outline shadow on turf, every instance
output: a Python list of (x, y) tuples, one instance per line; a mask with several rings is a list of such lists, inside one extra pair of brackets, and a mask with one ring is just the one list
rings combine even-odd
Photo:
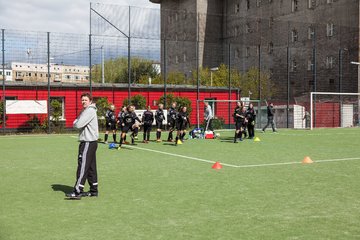
[(65, 194), (73, 191), (73, 187), (71, 186), (64, 185), (60, 184), (52, 184), (51, 186), (54, 192), (55, 191), (60, 191), (64, 193)]

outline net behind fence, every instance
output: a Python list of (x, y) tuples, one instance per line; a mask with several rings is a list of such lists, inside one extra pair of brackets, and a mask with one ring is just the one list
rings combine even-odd
[(348, 93), (313, 92), (311, 95), (311, 100), (310, 104), (311, 110), (313, 114), (311, 118), (311, 128), (323, 128), (352, 127), (359, 127), (359, 100), (360, 94)]

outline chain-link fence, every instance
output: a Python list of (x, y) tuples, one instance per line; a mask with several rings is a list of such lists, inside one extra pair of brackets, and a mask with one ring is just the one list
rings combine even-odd
[[(358, 92), (359, 28), (358, 19), (359, 15), (358, 2), (350, 0), (345, 2), (337, 1), (330, 4), (320, 2), (314, 5), (306, 2), (292, 1), (285, 3), (272, 2), (248, 3), (226, 3), (209, 1), (206, 6), (199, 5), (198, 8), (185, 2), (175, 5), (168, 1), (162, 1), (160, 9), (151, 9), (94, 3), (90, 4), (90, 34), (49, 33), (22, 31), (3, 29), (1, 33), (2, 43), (2, 108), (2, 129), (26, 128), (29, 116), (22, 117), (5, 114), (4, 100), (47, 100), (50, 106), (53, 99), (61, 102), (71, 97), (55, 90), (71, 88), (77, 89), (68, 94), (75, 97), (82, 91), (89, 91), (99, 95), (111, 88), (109, 99), (113, 102), (129, 98), (143, 89), (147, 92), (152, 88), (165, 97), (172, 92), (180, 96), (182, 91), (175, 91), (173, 86), (178, 86), (193, 91), (196, 100), (202, 100), (206, 97), (216, 100), (237, 100), (241, 97), (259, 100), (262, 118), (266, 122), (266, 105), (264, 99), (275, 103), (277, 127), (306, 128), (304, 117), (310, 110), (310, 92)], [(62, 109), (64, 119), (77, 114), (79, 107), (75, 100), (73, 105)], [(195, 116), (203, 114), (201, 106)], [(231, 109), (224, 115), (229, 117), (234, 109)], [(49, 113), (46, 117), (51, 121)], [(300, 117), (303, 123), (298, 123)]]

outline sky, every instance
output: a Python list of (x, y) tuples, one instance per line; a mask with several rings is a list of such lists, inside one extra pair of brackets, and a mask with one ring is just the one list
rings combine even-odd
[[(89, 33), (89, 0), (0, 0), (0, 29), (8, 29), (32, 31), (57, 32), (72, 33)], [(97, 3), (103, 3), (116, 4), (126, 6), (138, 6), (144, 8), (159, 8), (159, 4), (154, 4), (147, 0), (112, 0), (108, 1), (104, 0), (98, 0)]]

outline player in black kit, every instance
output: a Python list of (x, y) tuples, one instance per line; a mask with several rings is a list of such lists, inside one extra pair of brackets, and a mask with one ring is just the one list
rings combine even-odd
[(256, 116), (256, 112), (252, 103), (250, 103), (248, 108), (247, 111), (246, 117), (248, 121), (247, 127), (249, 135), (249, 139), (253, 139), (255, 136), (255, 126)]
[(182, 144), (183, 138), (184, 134), (183, 136), (184, 131), (188, 125), (190, 128), (190, 122), (187, 111), (187, 109), (184, 105), (184, 107), (182, 107), (177, 115), (176, 124), (177, 134), (175, 142), (175, 145), (180, 144)]
[(171, 107), (169, 108), (167, 116), (167, 120), (169, 129), (169, 133), (167, 141), (170, 142), (174, 141), (173, 140), (173, 131), (175, 130), (176, 126), (176, 120), (178, 112), (176, 111), (176, 107), (177, 103), (175, 102), (173, 102)]
[[(119, 128), (121, 132), (120, 135), (120, 137), (123, 130), (123, 120), (124, 116), (127, 111), (127, 107), (126, 106), (122, 106), (121, 110), (118, 114), (117, 118), (118, 130)], [(124, 142), (126, 143), (126, 136), (125, 134)]]
[(156, 140), (157, 142), (161, 142), (161, 134), (163, 122), (165, 119), (163, 108), (163, 104), (159, 104), (158, 107), (158, 108), (155, 113), (156, 126), (157, 130), (156, 135)]
[(118, 149), (120, 149), (123, 142), (124, 142), (126, 134), (130, 129), (132, 132), (131, 136), (132, 142), (133, 145), (134, 143), (134, 139), (138, 132), (138, 128), (139, 129), (136, 123), (136, 121), (141, 122), (141, 121), (137, 116), (134, 111), (134, 106), (128, 106), (126, 111), (123, 116), (122, 123), (122, 132), (119, 147)]
[(237, 102), (237, 107), (235, 108), (233, 116), (234, 116), (236, 132), (235, 130), (234, 141), (235, 144), (237, 142), (237, 138), (240, 138), (240, 141), (242, 141), (242, 135), (244, 126), (246, 119), (246, 108), (242, 106), (242, 104), (241, 102)]
[(145, 110), (142, 116), (142, 122), (144, 127), (143, 142), (144, 143), (148, 143), (150, 138), (150, 134), (152, 126), (153, 121), (154, 119), (154, 115), (152, 111), (150, 106), (148, 106), (146, 112)]
[(108, 137), (109, 131), (112, 131), (113, 133), (113, 142), (116, 142), (116, 118), (114, 110), (115, 110), (115, 106), (114, 105), (110, 105), (110, 106), (106, 112), (105, 116), (106, 124), (106, 130), (104, 139), (104, 143), (107, 144), (108, 142)]

